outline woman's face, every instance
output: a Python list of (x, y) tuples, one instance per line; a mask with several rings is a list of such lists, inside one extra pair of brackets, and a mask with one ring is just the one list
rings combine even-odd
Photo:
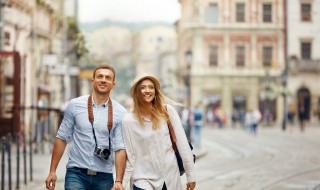
[(142, 100), (143, 98), (146, 102), (151, 103), (155, 97), (155, 89), (154, 85), (151, 80), (147, 79), (146, 79), (142, 81), (140, 85), (141, 95), (142, 93)]

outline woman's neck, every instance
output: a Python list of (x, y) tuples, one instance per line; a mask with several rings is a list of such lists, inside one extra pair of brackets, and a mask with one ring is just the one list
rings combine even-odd
[(93, 99), (95, 103), (96, 106), (98, 106), (104, 103), (109, 99), (109, 95), (103, 94), (103, 95), (93, 92)]
[(144, 105), (141, 110), (141, 115), (146, 118), (149, 119), (151, 119), (151, 108), (153, 108), (149, 105)]

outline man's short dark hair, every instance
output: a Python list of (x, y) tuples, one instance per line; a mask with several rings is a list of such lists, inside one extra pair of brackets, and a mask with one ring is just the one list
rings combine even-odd
[(96, 71), (100, 69), (107, 69), (113, 72), (114, 76), (113, 81), (115, 81), (116, 75), (116, 73), (113, 67), (109, 65), (105, 64), (101, 65), (100, 65), (95, 68), (93, 72), (93, 80), (95, 77)]

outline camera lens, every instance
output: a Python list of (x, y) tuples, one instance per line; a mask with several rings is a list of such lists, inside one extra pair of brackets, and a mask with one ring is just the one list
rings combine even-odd
[(105, 149), (102, 151), (102, 155), (100, 155), (104, 158), (103, 159), (107, 160), (110, 154), (110, 150), (109, 149)]

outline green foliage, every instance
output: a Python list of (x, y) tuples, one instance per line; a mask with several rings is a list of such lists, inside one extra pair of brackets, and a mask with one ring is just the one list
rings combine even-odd
[(78, 58), (88, 55), (89, 51), (86, 46), (86, 43), (84, 35), (80, 32), (77, 33), (76, 46), (76, 50), (77, 56)]
[(36, 0), (36, 2), (38, 6), (43, 8), (47, 10), (50, 14), (53, 14), (54, 12), (54, 10), (49, 3), (48, 5), (45, 0)]

